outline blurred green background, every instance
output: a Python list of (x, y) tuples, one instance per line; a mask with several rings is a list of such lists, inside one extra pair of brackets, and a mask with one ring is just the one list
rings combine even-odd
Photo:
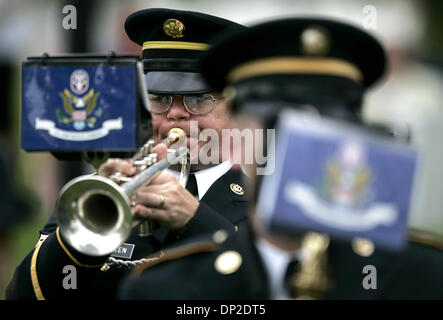
[[(78, 161), (63, 162), (46, 153), (26, 153), (20, 149), (21, 64), (28, 56), (81, 52), (107, 53), (112, 50), (118, 53), (140, 54), (140, 48), (126, 37), (123, 28), (124, 18), (134, 11), (150, 7), (163, 7), (199, 11), (216, 15), (248, 25), (282, 16), (311, 15), (324, 15), (348, 21), (365, 28), (383, 41), (391, 58), (391, 67), (384, 83), (373, 89), (364, 105), (364, 116), (368, 122), (380, 122), (409, 127), (411, 131), (411, 143), (420, 151), (421, 163), (409, 223), (411, 227), (425, 230), (443, 236), (443, 144), (443, 89), (443, 27), (440, 15), (443, 10), (443, 0), (392, 0), (388, 1), (372, 0), (254, 0), (237, 1), (179, 0), (122, 1), (112, 0), (78, 1), (36, 0), (0, 0), (0, 133), (1, 169), (5, 176), (2, 182), (0, 201), (0, 299), (5, 299), (4, 291), (12, 276), (14, 269), (37, 242), (40, 230), (52, 213), (55, 199), (60, 188), (69, 180), (92, 169)], [(77, 29), (65, 30), (62, 25), (64, 15), (62, 10), (65, 5), (73, 5), (77, 10)]]

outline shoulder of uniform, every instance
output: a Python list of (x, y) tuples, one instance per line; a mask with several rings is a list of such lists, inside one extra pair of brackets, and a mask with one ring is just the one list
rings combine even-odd
[(164, 250), (160, 255), (156, 253), (145, 258), (145, 262), (138, 265), (133, 269), (132, 274), (133, 276), (138, 277), (143, 271), (168, 261), (177, 260), (194, 254), (215, 252), (223, 242), (225, 242), (228, 237), (228, 233), (224, 230), (219, 230), (204, 237), (200, 237), (196, 240), (176, 247)]
[(413, 229), (408, 231), (408, 235), (409, 239), (410, 242), (417, 243), (429, 246), (435, 248), (439, 250), (443, 250), (443, 237), (429, 232), (427, 232), (420, 230)]

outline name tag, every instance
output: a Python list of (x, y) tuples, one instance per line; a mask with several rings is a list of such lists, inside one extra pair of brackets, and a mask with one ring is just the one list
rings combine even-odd
[(130, 259), (132, 256), (134, 249), (135, 245), (134, 244), (124, 243), (112, 253), (111, 256), (115, 258), (119, 258)]

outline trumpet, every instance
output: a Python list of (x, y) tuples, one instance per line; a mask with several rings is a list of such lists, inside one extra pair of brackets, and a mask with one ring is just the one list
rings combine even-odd
[[(138, 172), (135, 177), (130, 180), (128, 178), (115, 175), (110, 178), (88, 175), (75, 178), (66, 184), (61, 190), (56, 201), (55, 212), (57, 222), (64, 240), (75, 249), (81, 253), (93, 256), (103, 256), (111, 253), (121, 245), (129, 236), (133, 228), (141, 224), (141, 235), (149, 235), (149, 224), (144, 220), (134, 218), (131, 210), (133, 202), (131, 198), (137, 189), (147, 183), (159, 172), (174, 164), (181, 162), (180, 184), (185, 187), (190, 171), (189, 150), (185, 147), (180, 147), (176, 150), (168, 149), (167, 159), (157, 162), (156, 156), (150, 152), (154, 143), (148, 142), (133, 158)], [(172, 128), (168, 133), (167, 143), (172, 144), (178, 142), (187, 136), (181, 128)]]

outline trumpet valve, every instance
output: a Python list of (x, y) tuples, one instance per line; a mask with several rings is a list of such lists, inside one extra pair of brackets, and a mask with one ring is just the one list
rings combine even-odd
[(153, 148), (155, 143), (154, 140), (149, 140), (146, 145), (146, 154), (150, 154), (152, 152), (152, 148)]
[(143, 159), (146, 155), (150, 154), (152, 149), (154, 145), (154, 141), (152, 140), (150, 140), (142, 146), (133, 158), (133, 160), (139, 160)]
[(117, 172), (115, 173), (109, 177), (112, 181), (118, 184), (121, 182), (121, 178), (123, 177), (121, 173), (119, 172)]
[(150, 158), (151, 164), (155, 164), (157, 161), (158, 155), (156, 153), (152, 153), (147, 156)]
[(110, 177), (110, 180), (120, 185), (120, 184), (132, 181), (132, 178), (125, 176), (121, 174), (116, 175), (118, 176), (114, 176)]
[(136, 169), (136, 174), (138, 174), (147, 168), (149, 165), (145, 159), (141, 159), (143, 160), (135, 160), (133, 163), (133, 165)]

